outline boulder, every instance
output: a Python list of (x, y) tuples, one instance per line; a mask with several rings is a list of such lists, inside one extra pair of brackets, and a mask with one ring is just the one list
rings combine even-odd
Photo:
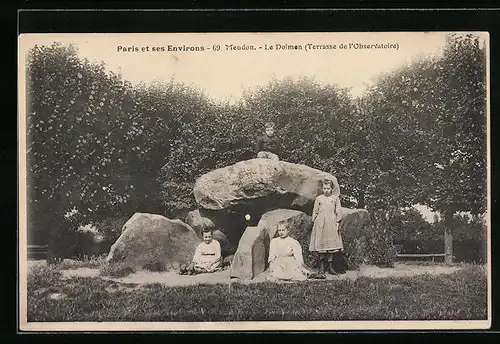
[(241, 238), (237, 249), (232, 260), (230, 268), (230, 276), (233, 277), (243, 279), (252, 279), (257, 275), (266, 270), (269, 245), (269, 237), (264, 227), (251, 226), (246, 228)]
[(355, 270), (363, 263), (370, 263), (370, 258), (367, 253), (365, 236), (366, 236), (367, 225), (369, 224), (370, 217), (368, 211), (364, 209), (354, 209), (342, 208), (341, 223), (340, 221), (339, 230), (342, 236), (345, 254), (349, 270)]
[(369, 214), (367, 210), (363, 209), (357, 209), (341, 208), (341, 220), (340, 224), (339, 229), (342, 235), (353, 237), (359, 237), (363, 235), (363, 230), (365, 226), (369, 220)]
[(277, 226), (279, 222), (284, 221), (287, 223), (289, 230), (289, 235), (297, 240), (303, 237), (309, 237), (312, 226), (312, 220), (310, 216), (301, 211), (286, 209), (277, 209), (263, 214), (258, 225), (260, 227), (264, 227), (268, 235), (270, 240), (277, 236)]
[(160, 266), (162, 270), (168, 270), (177, 269), (182, 264), (187, 264), (191, 261), (197, 246), (200, 241), (194, 230), (188, 225), (180, 220), (172, 220), (160, 215), (144, 213), (136, 213), (125, 223), (121, 235), (112, 246), (107, 258), (108, 262), (120, 262), (132, 268), (142, 268), (146, 266)]
[(197, 235), (201, 238), (201, 233), (206, 229), (214, 229), (215, 227), (214, 223), (208, 218), (201, 216), (200, 212), (197, 208), (196, 210), (190, 211), (187, 215), (185, 219), (185, 223), (189, 225), (195, 231)]
[(300, 243), (302, 248), (304, 261), (306, 265), (312, 267), (315, 263), (316, 256), (308, 251), (313, 222), (311, 217), (305, 213), (300, 211), (287, 209), (277, 209), (263, 214), (259, 222), (259, 226), (265, 228), (270, 240), (277, 237), (277, 224), (282, 221), (285, 221), (289, 230), (289, 236), (295, 239)]

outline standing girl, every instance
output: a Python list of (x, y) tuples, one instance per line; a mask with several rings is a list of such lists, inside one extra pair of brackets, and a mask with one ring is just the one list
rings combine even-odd
[(319, 253), (319, 265), (320, 273), (324, 273), (326, 263), (328, 263), (328, 269), (331, 274), (335, 274), (335, 270), (333, 265), (334, 255), (339, 254), (343, 249), (343, 245), (341, 236), (339, 232), (338, 221), (340, 221), (340, 215), (341, 207), (339, 195), (333, 193), (334, 184), (332, 180), (326, 179), (322, 182), (323, 194), (318, 196), (315, 200), (312, 219), (314, 222), (309, 247), (309, 251), (314, 251)]

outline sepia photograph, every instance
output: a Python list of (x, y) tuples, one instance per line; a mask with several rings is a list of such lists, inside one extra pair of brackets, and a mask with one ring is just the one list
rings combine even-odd
[(488, 329), (491, 325), (489, 38), (488, 32), (299, 32), (295, 33), (170, 33), (20, 34), (18, 72), (19, 96), (18, 132), (19, 182), (18, 282), (19, 328), (24, 331), (116, 331), (375, 330)]

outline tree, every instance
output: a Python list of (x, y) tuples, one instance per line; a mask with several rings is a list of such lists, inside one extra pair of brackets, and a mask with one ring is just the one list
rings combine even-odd
[[(474, 214), (483, 213), (486, 209), (486, 62), (484, 47), (480, 47), (479, 37), (472, 35), (449, 35), (443, 56), (436, 58), (429, 58), (420, 60), (381, 77), (363, 99), (375, 121), (381, 124), (381, 134), (387, 137), (387, 141), (383, 148), (395, 152), (389, 160), (394, 165), (399, 162), (403, 163), (399, 180), (406, 173), (405, 189), (396, 185), (399, 195), (403, 190), (407, 195), (406, 200), (411, 200), (427, 205), (443, 214), (447, 229), (451, 230), (453, 215), (458, 211), (468, 211)], [(447, 257), (451, 257), (451, 234), (446, 230), (445, 241)]]
[(272, 121), (276, 123), (278, 134), (282, 140), (282, 147), (281, 158), (288, 162), (304, 164), (333, 174), (337, 177), (341, 186), (341, 193), (346, 203), (352, 197), (358, 196), (356, 192), (359, 180), (359, 175), (365, 173), (362, 168), (356, 170), (355, 165), (359, 162), (357, 154), (363, 142), (359, 141), (363, 129), (360, 125), (362, 118), (357, 114), (355, 105), (348, 89), (343, 89), (335, 85), (323, 85), (309, 78), (286, 78), (282, 80), (273, 80), (267, 85), (247, 93), (244, 97), (241, 116), (245, 123), (252, 123), (241, 128), (249, 138), (254, 139), (263, 133), (263, 126), (266, 121)]
[(381, 76), (373, 86), (359, 99), (361, 111), (365, 113), (365, 119), (369, 133), (372, 137), (371, 142), (361, 154), (367, 159), (373, 159), (372, 167), (370, 175), (371, 180), (368, 184), (367, 195), (371, 200), (369, 202), (379, 208), (396, 207), (407, 207), (417, 203), (423, 193), (432, 164), (430, 153), (433, 134), (429, 121), (432, 116), (424, 107), (433, 91), (428, 91), (426, 87), (433, 87), (435, 60), (431, 59), (416, 60), (411, 64), (398, 69)]
[[(394, 226), (395, 239), (410, 240), (424, 240), (433, 239), (432, 232), (432, 225), (424, 219), (422, 215), (419, 211), (414, 208), (405, 209), (396, 215), (393, 222)], [(442, 235), (437, 238), (441, 239)]]
[(55, 229), (65, 226), (64, 216), (68, 210), (76, 208), (83, 221), (97, 223), (109, 216), (129, 216), (138, 211), (162, 212), (161, 197), (161, 185), (157, 179), (159, 171), (169, 153), (170, 144), (185, 119), (192, 117), (198, 103), (204, 103), (204, 97), (181, 84), (173, 82), (155, 85), (133, 85), (112, 72), (107, 72), (103, 63), (97, 64), (79, 58), (76, 48), (56, 43), (50, 46), (35, 46), (28, 54), (27, 67), (27, 99), (28, 219), (30, 228)]
[(471, 35), (450, 35), (443, 57), (437, 65), (436, 83), (435, 96), (431, 104), (435, 109), (435, 124), (432, 128), (433, 138), (432, 143), (435, 148), (432, 152), (432, 158), (434, 169), (429, 176), (425, 196), (428, 205), (437, 210), (445, 213), (445, 218), (451, 219), (454, 213), (458, 211), (468, 211), (474, 214), (480, 214), (486, 210), (487, 157), (486, 152), (486, 60), (484, 48), (480, 47), (479, 37)]
[[(343, 146), (342, 140), (352, 131), (348, 121), (355, 108), (349, 93), (335, 86), (323, 86), (309, 79), (289, 79), (275, 80), (260, 88), (246, 93), (241, 101), (236, 104), (207, 104), (189, 120), (183, 122), (182, 127), (172, 144), (172, 148), (162, 172), (162, 180), (164, 187), (166, 205), (185, 211), (195, 206), (191, 191), (197, 177), (213, 169), (226, 166), (256, 156), (255, 147), (255, 139), (263, 133), (264, 123), (268, 121), (275, 122), (278, 135), (282, 141), (281, 158), (286, 161), (304, 164), (336, 174), (342, 173), (344, 160), (338, 159), (337, 148)], [(347, 186), (343, 192), (348, 192)]]
[[(378, 128), (379, 135), (385, 138), (379, 142), (378, 148), (383, 148), (387, 164), (401, 173), (395, 174), (393, 169), (389, 169), (392, 179), (404, 178), (404, 182), (393, 186), (407, 194), (408, 201), (417, 201), (445, 214), (459, 211), (484, 212), (486, 205), (486, 112), (485, 57), (484, 49), (479, 46), (479, 39), (473, 35), (459, 36), (450, 35), (442, 57), (422, 59), (382, 76), (362, 99), (374, 127)], [(379, 163), (384, 163), (384, 159), (379, 159)]]
[(100, 205), (112, 204), (117, 195), (108, 192), (103, 181), (107, 179), (111, 164), (116, 162), (111, 156), (113, 149), (110, 145), (110, 134), (106, 118), (111, 113), (118, 111), (119, 103), (116, 99), (125, 95), (125, 90), (119, 77), (113, 74), (106, 76), (103, 65), (91, 64), (78, 58), (76, 49), (72, 46), (64, 47), (56, 43), (51, 46), (36, 46), (29, 52), (27, 64), (27, 129), (28, 195), (29, 209), (28, 216), (31, 226), (47, 229), (63, 226), (65, 213), (74, 206), (78, 206), (82, 213), (88, 213)]

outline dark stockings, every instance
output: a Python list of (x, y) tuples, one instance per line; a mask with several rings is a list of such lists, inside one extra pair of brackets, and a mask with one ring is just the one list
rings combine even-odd
[(337, 274), (336, 273), (334, 265), (334, 253), (327, 253), (326, 255), (328, 263), (328, 272), (333, 275)]
[(319, 253), (319, 273), (323, 273), (327, 272), (333, 275), (340, 273), (341, 274), (345, 273), (347, 269), (347, 264), (344, 257), (343, 252), (335, 252), (333, 253)]

